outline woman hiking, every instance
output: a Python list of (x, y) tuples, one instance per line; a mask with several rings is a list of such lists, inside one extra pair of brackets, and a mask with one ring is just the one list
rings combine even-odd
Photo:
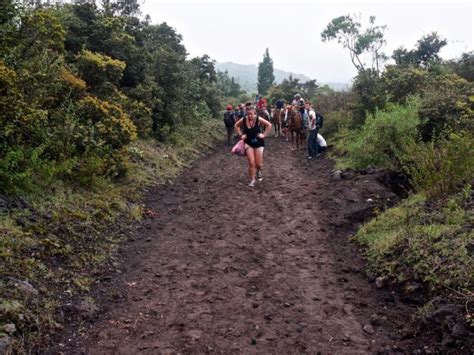
[[(261, 169), (263, 164), (263, 153), (265, 145), (264, 138), (271, 132), (272, 124), (266, 119), (257, 116), (255, 108), (252, 104), (246, 104), (246, 115), (235, 123), (235, 130), (238, 135), (244, 142), (246, 155), (248, 162), (248, 169), (250, 180), (249, 186), (253, 187), (257, 178), (259, 182), (263, 180), (261, 173)], [(264, 131), (262, 134), (262, 125), (264, 127)]]

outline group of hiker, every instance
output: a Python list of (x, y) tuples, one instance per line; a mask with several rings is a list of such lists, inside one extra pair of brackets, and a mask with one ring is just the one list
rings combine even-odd
[(227, 132), (227, 142), (231, 146), (233, 137), (237, 138), (243, 141), (245, 152), (248, 162), (248, 171), (250, 179), (249, 186), (253, 187), (257, 180), (262, 182), (263, 178), (261, 171), (263, 163), (263, 152), (265, 145), (264, 138), (271, 134), (272, 122), (275, 126), (275, 135), (277, 138), (280, 133), (280, 126), (287, 142), (288, 140), (290, 115), (295, 111), (299, 112), (302, 122), (301, 134), (307, 137), (308, 160), (311, 160), (327, 149), (327, 145), (325, 140), (319, 132), (323, 124), (323, 116), (314, 110), (310, 102), (305, 102), (300, 94), (296, 94), (291, 104), (285, 105), (284, 100), (278, 100), (275, 106), (272, 106), (269, 111), (267, 107), (267, 101), (257, 95), (254, 102), (249, 102), (245, 104), (240, 104), (235, 107), (228, 105), (224, 114), (224, 122)]

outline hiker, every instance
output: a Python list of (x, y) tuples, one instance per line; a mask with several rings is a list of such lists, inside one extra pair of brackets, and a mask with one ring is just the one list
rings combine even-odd
[(308, 130), (309, 132), (307, 141), (308, 155), (309, 160), (313, 159), (318, 153), (318, 145), (317, 141), (318, 129), (316, 119), (316, 114), (309, 102), (306, 102), (305, 105), (308, 117)]
[[(257, 178), (259, 182), (263, 180), (261, 172), (263, 164), (263, 153), (265, 145), (264, 138), (270, 134), (273, 125), (267, 120), (261, 117), (258, 117), (256, 113), (255, 107), (251, 102), (246, 105), (246, 116), (236, 122), (235, 126), (235, 130), (239, 137), (244, 141), (245, 145), (246, 156), (248, 161), (248, 171), (250, 179), (249, 187), (254, 187)], [(264, 131), (262, 134), (262, 125), (264, 127)]]
[(280, 99), (276, 101), (276, 108), (280, 110), (284, 108), (285, 104), (284, 100), (282, 99)]
[(298, 93), (294, 95), (294, 99), (291, 105), (296, 106), (296, 107), (300, 114), (303, 121), (303, 128), (304, 134), (305, 134), (307, 126), (307, 118), (305, 106), (305, 100), (301, 97), (302, 96)]
[(282, 121), (281, 125), (282, 127), (282, 131), (284, 135), (286, 142), (290, 141), (289, 140), (289, 136), (288, 119), (288, 113), (290, 109), (291, 111), (291, 105), (287, 105), (285, 109), (284, 107), (284, 112), (280, 115), (282, 115)]
[(255, 101), (254, 105), (257, 106), (259, 101), (260, 101), (261, 97), (262, 96), (258, 94), (257, 93), (255, 97)]
[(325, 152), (327, 148), (327, 144), (325, 140), (321, 134), (317, 133), (317, 137), (318, 155), (319, 155), (324, 152)]
[(235, 121), (235, 116), (234, 114), (232, 105), (227, 105), (227, 110), (224, 114), (224, 123), (226, 128), (227, 134), (227, 141), (228, 145), (231, 145), (232, 134), (234, 130)]
[(267, 100), (263, 98), (261, 98), (257, 104), (257, 115), (269, 121), (271, 120), (270, 114), (267, 109)]
[(238, 104), (237, 108), (238, 112), (236, 117), (235, 115), (236, 122), (239, 119), (244, 117), (245, 115), (244, 108), (244, 104)]
[(305, 105), (305, 101), (299, 93), (298, 93), (294, 95), (294, 98), (292, 102), (292, 106), (295, 106), (299, 108), (301, 114), (301, 109), (304, 109)]

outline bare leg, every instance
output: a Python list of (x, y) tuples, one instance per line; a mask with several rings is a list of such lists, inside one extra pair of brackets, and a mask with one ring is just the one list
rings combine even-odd
[(256, 175), (256, 166), (255, 151), (253, 148), (246, 146), (246, 154), (248, 162), (248, 170), (249, 176), (251, 181), (255, 181)]
[(261, 147), (254, 150), (255, 152), (255, 166), (257, 171), (260, 171), (263, 165), (263, 153), (264, 149), (265, 148)]

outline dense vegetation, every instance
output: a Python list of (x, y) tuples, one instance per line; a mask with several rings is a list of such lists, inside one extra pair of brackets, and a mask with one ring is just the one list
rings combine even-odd
[(17, 1), (7, 0), (0, 3), (0, 336), (2, 349), (12, 346), (16, 351), (25, 352), (48, 342), (48, 334), (60, 328), (68, 311), (69, 300), (88, 290), (94, 280), (93, 275), (111, 262), (118, 243), (125, 238), (130, 226), (146, 213), (140, 203), (140, 192), (148, 185), (167, 181), (190, 161), (206, 151), (221, 132), (219, 116), (226, 96), (242, 95), (239, 85), (225, 73), (215, 71), (213, 60), (206, 55), (189, 60), (180, 35), (166, 23), (155, 25), (138, 17), (137, 2), (104, 3), (102, 9), (90, 4), (53, 7), (24, 8)]
[[(373, 166), (404, 174), (408, 178), (411, 196), (395, 208), (385, 211), (376, 210), (377, 217), (358, 231), (354, 238), (366, 251), (369, 274), (401, 286), (405, 293), (423, 294), (424, 306), (420, 312), (421, 317), (448, 302), (462, 305), (466, 327), (473, 327), (474, 277), (474, 232), (472, 227), (474, 222), (474, 193), (472, 189), (474, 182), (474, 101), (473, 65), (474, 53), (464, 53), (461, 58), (444, 62), (438, 57), (439, 50), (448, 43), (435, 33), (422, 37), (411, 51), (400, 47), (391, 55), (396, 64), (386, 65), (383, 70), (377, 62), (386, 57), (381, 51), (383, 40), (383, 27), (375, 26), (372, 17), (369, 29), (361, 30), (361, 24), (349, 16), (333, 19), (322, 34), (323, 40), (339, 39), (350, 52), (358, 71), (351, 91), (345, 94), (319, 90), (314, 99), (327, 118), (325, 131), (330, 141), (335, 143), (335, 157), (340, 168), (363, 170)], [(455, 335), (443, 338), (443, 345), (458, 346), (470, 337)], [(371, 59), (372, 67), (368, 67), (361, 59), (365, 53)], [(452, 326), (437, 324), (446, 331), (456, 334)]]
[(138, 137), (153, 137), (163, 142), (171, 138), (178, 127), (219, 115), (224, 94), (233, 95), (240, 88), (224, 73), (216, 73), (213, 62), (207, 55), (189, 60), (180, 35), (165, 23), (156, 25), (125, 14), (123, 9), (98, 9), (93, 5), (67, 5), (57, 8), (23, 9), (15, 2), (7, 1), (7, 8), (2, 13), (0, 55), (1, 111), (0, 192), (14, 193), (37, 188), (38, 180), (45, 184), (56, 178), (89, 184), (99, 178), (114, 178), (126, 175), (128, 157), (125, 147)]

